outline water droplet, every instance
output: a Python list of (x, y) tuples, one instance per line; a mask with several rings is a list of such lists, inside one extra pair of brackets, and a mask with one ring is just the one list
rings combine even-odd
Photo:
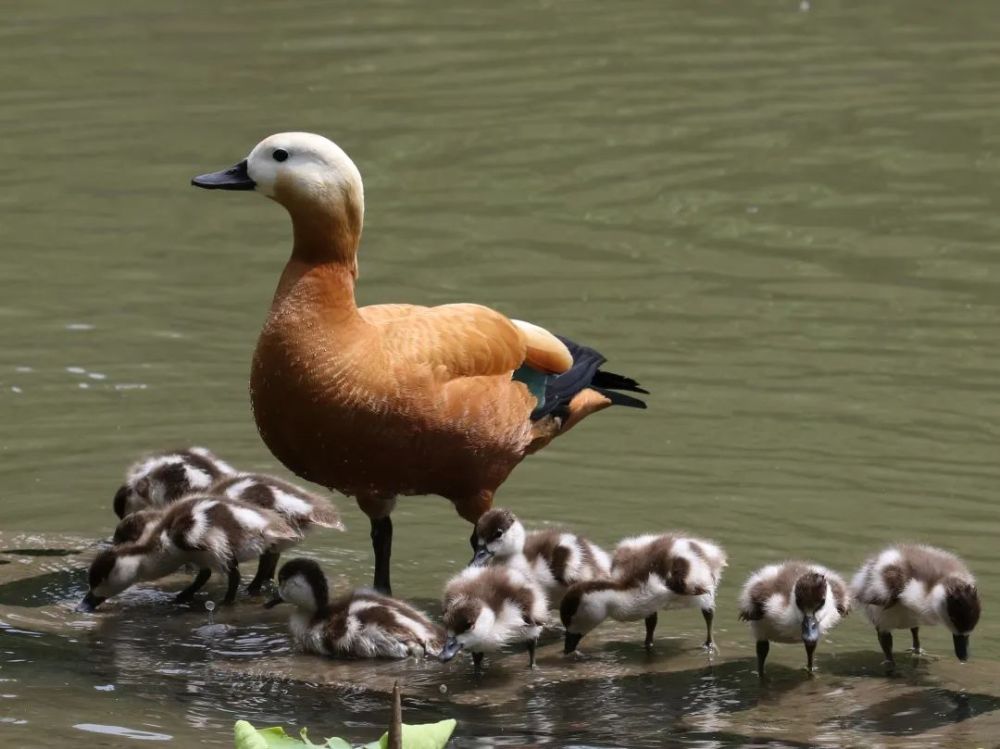
[(206, 601), (204, 605), (205, 610), (209, 612), (211, 612), (215, 610), (216, 606), (214, 602), (210, 601)]
[(442, 694), (446, 694), (448, 690), (447, 685), (442, 683), (439, 687), (439, 692)]
[(17, 386), (11, 386), (11, 392), (19, 394), (23, 392), (21, 388)]
[(107, 378), (107, 375), (97, 372), (90, 372), (87, 376), (92, 379), (97, 380), (103, 380)]

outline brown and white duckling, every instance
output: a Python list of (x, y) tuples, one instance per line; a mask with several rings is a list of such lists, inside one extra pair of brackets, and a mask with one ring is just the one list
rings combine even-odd
[(525, 642), (529, 655), (529, 667), (534, 667), (536, 643), (548, 616), (548, 603), (543, 590), (534, 580), (515, 570), (504, 567), (468, 567), (446, 583), (443, 605), (443, 619), (448, 637), (439, 657), (444, 662), (451, 660), (462, 648), (472, 653), (476, 674), (481, 671), (484, 653), (497, 651), (514, 642)]
[(879, 642), (888, 663), (894, 665), (892, 630), (908, 628), (911, 632), (914, 654), (920, 654), (919, 626), (943, 624), (952, 632), (954, 651), (960, 661), (967, 661), (970, 634), (977, 624), (981, 613), (981, 604), (975, 580), (965, 563), (955, 555), (933, 546), (898, 544), (889, 547), (865, 561), (852, 580), (851, 591), (876, 629)]
[(560, 607), (560, 616), (566, 631), (564, 653), (573, 652), (584, 635), (608, 618), (623, 621), (645, 620), (646, 629), (645, 647), (651, 648), (659, 610), (695, 606), (701, 609), (706, 625), (707, 634), (704, 646), (710, 653), (715, 649), (712, 630), (716, 592), (726, 560), (725, 552), (716, 544), (706, 540), (674, 534), (640, 536), (623, 540), (614, 553), (610, 578), (579, 583), (568, 588)]
[(246, 503), (209, 496), (193, 495), (169, 505), (155, 525), (136, 542), (116, 546), (101, 553), (94, 559), (89, 572), (89, 590), (78, 609), (91, 612), (106, 599), (121, 592), (137, 582), (159, 579), (186, 564), (192, 564), (200, 570), (192, 583), (177, 596), (177, 602), (187, 602), (207, 582), (213, 570), (229, 576), (225, 604), (234, 602), (240, 579), (238, 564), (273, 550), (279, 551), (294, 545), (302, 535), (276, 513)]
[(331, 601), (327, 579), (316, 561), (297, 557), (283, 565), (278, 576), (279, 582), (276, 594), (265, 606), (269, 608), (285, 601), (297, 607), (290, 620), (290, 630), (294, 643), (304, 651), (327, 656), (363, 658), (405, 658), (412, 655), (438, 655), (444, 640), (443, 630), (431, 622), (424, 613), (401, 601), (372, 591), (356, 590)]
[[(345, 530), (337, 508), (329, 499), (278, 478), (263, 474), (238, 474), (225, 477), (210, 486), (204, 494), (244, 502), (273, 511), (284, 518), (292, 527), (302, 535), (314, 526)], [(113, 544), (136, 542), (154, 523), (166, 508), (149, 508), (125, 516), (116, 527)], [(270, 550), (261, 556), (256, 575), (246, 590), (252, 595), (256, 595), (265, 583), (273, 579), (280, 555), (277, 551)]]
[(150, 507), (164, 506), (194, 492), (203, 491), (222, 478), (236, 473), (234, 468), (203, 447), (193, 447), (186, 449), (149, 455), (135, 462), (126, 473), (125, 480), (114, 496), (113, 507), (117, 517), (122, 518), (138, 510)]
[(472, 566), (499, 565), (515, 569), (533, 578), (544, 590), (552, 605), (557, 605), (568, 587), (576, 583), (606, 577), (610, 574), (611, 560), (607, 552), (581, 536), (554, 529), (526, 532), (524, 526), (509, 509), (494, 508), (482, 515), (476, 524), (474, 536), (475, 554), (471, 562)]
[(743, 587), (739, 600), (739, 619), (750, 623), (755, 640), (759, 677), (764, 678), (764, 667), (771, 641), (790, 643), (800, 641), (805, 644), (808, 671), (812, 674), (815, 648), (820, 638), (835, 626), (849, 611), (850, 605), (847, 585), (840, 576), (826, 568), (809, 562), (789, 561), (780, 564), (768, 565), (751, 574)]

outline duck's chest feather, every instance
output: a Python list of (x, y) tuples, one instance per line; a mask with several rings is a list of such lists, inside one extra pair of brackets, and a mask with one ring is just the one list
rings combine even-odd
[(452, 378), (433, 364), (398, 354), (382, 336), (380, 326), (369, 321), (352, 305), (337, 305), (316, 294), (315, 285), (301, 279), (283, 294), (281, 286), (258, 342), (253, 361), (250, 388), (256, 424), (266, 444), (283, 463), (300, 476), (351, 495), (391, 496), (430, 493), (457, 498), (496, 488), (522, 458), (530, 437), (529, 415), (534, 402), (524, 387), (506, 375)]

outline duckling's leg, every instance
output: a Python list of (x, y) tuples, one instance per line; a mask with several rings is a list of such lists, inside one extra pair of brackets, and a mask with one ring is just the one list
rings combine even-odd
[(653, 647), (654, 637), (654, 632), (657, 625), (658, 617), (657, 611), (653, 613), (645, 619), (646, 635), (644, 645), (646, 649), (650, 649)]
[(891, 631), (883, 631), (877, 630), (877, 637), (886, 659), (887, 664), (891, 667), (895, 667), (895, 663), (893, 655), (893, 637)]
[(231, 559), (227, 570), (228, 578), (227, 592), (222, 605), (230, 605), (234, 603), (236, 598), (237, 593), (241, 579), (237, 559)]
[(260, 556), (257, 571), (254, 578), (247, 588), (247, 594), (254, 596), (259, 594), (264, 584), (272, 580), (280, 557), (280, 552), (272, 549), (266, 551)]
[(706, 640), (703, 647), (710, 655), (718, 651), (718, 649), (714, 643), (713, 632), (714, 609), (702, 609), (702, 613), (706, 624)]
[(474, 669), (474, 674), (479, 677), (483, 671), (483, 665), (484, 652), (474, 652), (472, 655), (473, 659)]
[(912, 647), (910, 651), (914, 656), (921, 656), (926, 654), (924, 650), (921, 647), (919, 635), (919, 627), (914, 627), (910, 629), (912, 637)]
[(199, 570), (195, 578), (190, 585), (178, 593), (175, 599), (175, 603), (188, 603), (192, 601), (195, 593), (203, 587), (209, 579), (212, 573), (210, 568), (204, 568)]
[(758, 672), (759, 678), (763, 680), (765, 677), (765, 664), (770, 648), (769, 640), (758, 640), (756, 644), (756, 649)]
[(529, 669), (533, 669), (535, 666), (535, 658), (537, 642), (537, 639), (531, 639), (527, 641), (527, 649), (529, 656)]

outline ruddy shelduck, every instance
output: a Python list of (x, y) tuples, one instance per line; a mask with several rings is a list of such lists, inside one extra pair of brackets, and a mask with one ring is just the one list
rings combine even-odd
[(439, 657), (444, 662), (452, 659), (463, 649), (472, 654), (475, 673), (481, 673), (484, 652), (494, 652), (516, 642), (525, 642), (529, 656), (529, 667), (534, 668), (536, 642), (548, 618), (548, 602), (542, 588), (531, 578), (514, 569), (503, 567), (468, 567), (449, 581), (445, 588), (442, 614), (447, 636)]
[(443, 629), (431, 622), (423, 612), (399, 600), (370, 591), (356, 590), (331, 599), (327, 580), (318, 564), (311, 559), (297, 558), (283, 565), (278, 575), (279, 583), (276, 593), (265, 606), (270, 608), (281, 603), (290, 603), (296, 608), (288, 623), (293, 641), (298, 648), (306, 652), (336, 657), (367, 658), (405, 658), (409, 656), (439, 655), (444, 637)]
[(585, 538), (570, 532), (553, 528), (527, 532), (519, 519), (507, 508), (492, 508), (480, 518), (475, 527), (476, 550), (471, 566), (503, 566), (518, 570), (532, 578), (543, 588), (551, 605), (558, 606), (567, 588), (575, 583), (609, 577), (612, 560), (607, 552)]
[(567, 590), (560, 605), (560, 616), (565, 629), (565, 653), (574, 652), (583, 636), (609, 618), (622, 622), (644, 620), (646, 629), (645, 648), (652, 649), (659, 610), (699, 606), (706, 625), (706, 639), (703, 646), (711, 655), (715, 650), (713, 631), (716, 593), (727, 558), (723, 549), (713, 542), (676, 533), (645, 535), (625, 539), (619, 543), (612, 558), (611, 576), (607, 579), (576, 583)]
[(850, 599), (847, 585), (838, 574), (817, 564), (798, 561), (789, 561), (766, 566), (752, 573), (744, 585), (739, 600), (739, 619), (749, 623), (755, 641), (759, 677), (763, 680), (765, 663), (772, 641), (788, 643), (803, 642), (807, 656), (807, 671), (812, 674), (816, 646), (822, 636), (831, 630), (850, 610)]
[(492, 505), (494, 493), (521, 460), (596, 411), (615, 404), (644, 408), (643, 401), (614, 391), (646, 392), (631, 378), (599, 370), (606, 359), (595, 351), (477, 304), (454, 304), (432, 307), (403, 304), (357, 307), (355, 293), (364, 209), (362, 176), (344, 150), (321, 135), (283, 132), (262, 140), (242, 162), (227, 170), (195, 177), (192, 184), (209, 189), (258, 191), (287, 208), (294, 228), (292, 254), (282, 273), (253, 358), (250, 387), (255, 420), (264, 442), (281, 462), (299, 476), (356, 498), (370, 519), (375, 561), (375, 586), (384, 592), (390, 591), (391, 514), (399, 495), (438, 494), (452, 501), (461, 516), (473, 524)]
[(887, 548), (867, 560), (852, 579), (851, 591), (873, 625), (888, 666), (894, 666), (892, 629), (910, 629), (912, 638), (912, 652), (917, 655), (922, 653), (919, 635), (920, 626), (942, 624), (952, 633), (954, 652), (961, 662), (969, 658), (969, 639), (981, 616), (981, 603), (975, 579), (963, 561), (953, 554), (939, 548), (925, 545), (897, 544)]
[(117, 545), (98, 554), (89, 568), (89, 589), (77, 610), (92, 612), (108, 598), (121, 592), (138, 582), (160, 579), (189, 563), (199, 569), (196, 579), (175, 597), (178, 603), (190, 602), (197, 591), (207, 582), (213, 571), (225, 574), (228, 582), (224, 604), (234, 603), (240, 579), (238, 563), (259, 557), (269, 551), (276, 552), (289, 548), (301, 539), (301, 533), (272, 511), (242, 502), (205, 495), (194, 494), (168, 505), (157, 520), (136, 542)]

